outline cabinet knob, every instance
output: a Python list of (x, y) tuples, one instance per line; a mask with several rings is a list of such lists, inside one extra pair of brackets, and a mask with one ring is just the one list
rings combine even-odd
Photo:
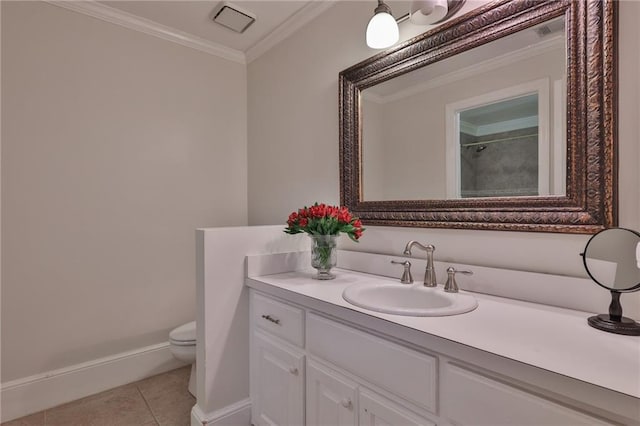
[(346, 399), (342, 399), (341, 402), (340, 402), (343, 407), (349, 409), (352, 407), (352, 403), (350, 399), (348, 398), (344, 398)]
[(298, 375), (299, 370), (297, 369), (299, 368), (294, 367), (290, 367), (289, 370), (290, 373), (294, 375)]

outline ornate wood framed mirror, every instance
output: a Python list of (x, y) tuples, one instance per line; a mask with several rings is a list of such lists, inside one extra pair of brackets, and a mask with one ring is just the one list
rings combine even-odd
[(483, 6), (339, 73), (340, 125), (340, 201), (369, 225), (507, 230), (576, 233), (592, 233), (617, 224), (616, 109), (617, 105), (616, 44), (616, 6), (614, 0), (499, 0)]

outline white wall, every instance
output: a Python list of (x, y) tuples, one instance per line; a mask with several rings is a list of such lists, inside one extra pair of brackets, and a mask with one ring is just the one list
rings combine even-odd
[(370, 2), (341, 1), (290, 37), (248, 65), (248, 115), (249, 223), (254, 225), (284, 223), (290, 212), (315, 201), (330, 203), (339, 203), (338, 134), (338, 72), (374, 53), (364, 44), (364, 31), (372, 10)]
[(2, 2), (2, 382), (8, 381), (167, 340), (169, 329), (195, 318), (195, 228), (205, 226), (244, 225), (247, 221), (246, 182), (246, 65), (228, 61), (41, 2)]
[[(1, 171), (1, 146), (2, 136), (1, 138), (2, 130), (2, 108), (1, 106), (2, 102), (0, 102), (0, 243), (2, 238), (2, 228), (1, 224), (2, 218), (2, 205), (1, 188), (2, 184)], [(2, 293), (1, 289), (2, 287), (2, 262), (0, 261), (0, 314), (1, 316)], [(0, 99), (2, 99), (1, 92), (2, 94), (2, 87), (1, 83), (2, 77), (2, 66), (1, 51), (0, 53)], [(1, 373), (2, 356), (1, 345), (1, 341), (2, 332), (0, 323), (0, 375)], [(3, 419), (2, 412), (2, 405), (0, 400), (0, 419)], [(2, 32), (0, 27), (0, 51), (2, 44)], [(2, 8), (0, 5), (0, 26), (1, 28), (2, 14)], [(2, 255), (2, 244), (0, 244), (0, 260)], [(0, 380), (1, 383), (1, 377)]]
[[(248, 68), (249, 154), (249, 224), (266, 224), (283, 223), (291, 210), (316, 200), (332, 203), (339, 203), (338, 138), (338, 72), (376, 53), (365, 46), (364, 33), (372, 8), (369, 2), (346, 1), (338, 3), (296, 34), (250, 64)], [(415, 239), (436, 244), (435, 258), (441, 260), (579, 276), (586, 276), (579, 255), (589, 236), (536, 233), (370, 227), (358, 245), (350, 243), (343, 248), (400, 254), (406, 240)], [(637, 22), (640, 18), (640, 2), (624, 1), (620, 3), (619, 85), (620, 199), (620, 225), (636, 229), (640, 228), (640, 203), (638, 165), (640, 158), (637, 141), (640, 137), (638, 100), (640, 89), (637, 79), (639, 65), (637, 46), (640, 41)], [(623, 302), (630, 300), (634, 296), (623, 296)]]
[(305, 235), (288, 235), (283, 232), (283, 226), (201, 229), (197, 231), (197, 259), (198, 263), (197, 296), (197, 337), (198, 341), (197, 354), (198, 375), (197, 392), (198, 403), (192, 413), (192, 424), (238, 425), (248, 424), (249, 392), (249, 307), (248, 292), (244, 285), (246, 270), (245, 256), (249, 255), (300, 251), (308, 248), (309, 242)]

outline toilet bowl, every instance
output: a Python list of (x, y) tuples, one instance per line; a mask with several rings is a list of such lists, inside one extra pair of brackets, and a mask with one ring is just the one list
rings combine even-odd
[(178, 327), (171, 331), (169, 336), (170, 350), (174, 357), (180, 360), (191, 364), (191, 371), (188, 388), (189, 391), (195, 398), (196, 394), (196, 323), (193, 321)]

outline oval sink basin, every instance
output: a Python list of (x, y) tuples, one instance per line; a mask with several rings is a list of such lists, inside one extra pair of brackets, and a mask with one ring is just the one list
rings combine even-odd
[(440, 288), (430, 288), (419, 285), (385, 284), (356, 284), (346, 288), (343, 293), (343, 299), (356, 306), (378, 312), (392, 314), (408, 316), (445, 316), (461, 314), (474, 310), (478, 305), (476, 299), (469, 294), (453, 293), (446, 293)]

